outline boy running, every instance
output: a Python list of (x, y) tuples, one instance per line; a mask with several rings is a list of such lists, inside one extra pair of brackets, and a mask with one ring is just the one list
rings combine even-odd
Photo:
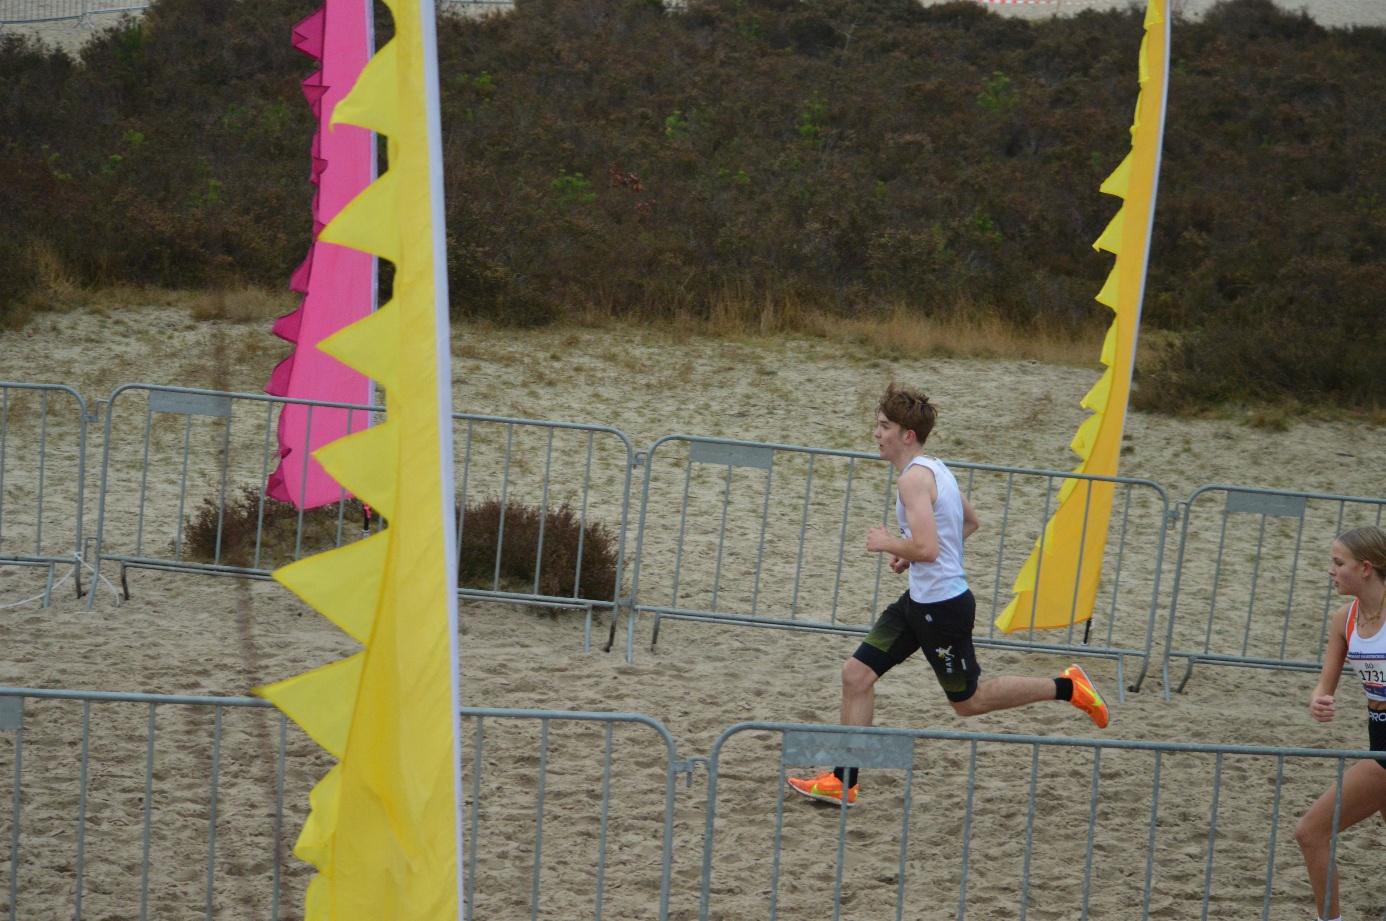
[[(1078, 664), (1067, 668), (1058, 679), (1003, 676), (981, 683), (972, 638), (976, 606), (963, 569), (963, 541), (978, 529), (980, 521), (952, 474), (940, 460), (924, 453), (924, 443), (935, 425), (936, 411), (923, 393), (891, 383), (879, 402), (875, 438), (880, 455), (898, 470), (896, 514), (902, 537), (892, 537), (883, 524), (870, 529), (865, 543), (868, 553), (890, 553), (890, 568), (897, 574), (909, 572), (909, 589), (885, 609), (842, 671), (841, 725), (870, 727), (873, 718), (875, 682), (888, 671), (922, 649), (955, 713), (967, 717), (1049, 700), (1069, 701), (1104, 729), (1109, 721), (1106, 705)], [(790, 788), (807, 797), (840, 804), (846, 785), (848, 806), (855, 805), (858, 793), (857, 768), (839, 768), (808, 779), (788, 778)]]

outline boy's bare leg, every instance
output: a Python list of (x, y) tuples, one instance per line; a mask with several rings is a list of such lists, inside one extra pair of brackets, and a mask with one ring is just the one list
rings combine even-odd
[(842, 671), (842, 698), (840, 720), (841, 725), (854, 726), (871, 726), (874, 714), (874, 686), (878, 677), (871, 668), (856, 658), (849, 658), (844, 664)]
[(1053, 679), (1015, 676), (1002, 676), (981, 683), (972, 697), (964, 701), (950, 702), (955, 711), (962, 716), (973, 716), (1022, 706), (1043, 701), (1055, 699), (1055, 683)]

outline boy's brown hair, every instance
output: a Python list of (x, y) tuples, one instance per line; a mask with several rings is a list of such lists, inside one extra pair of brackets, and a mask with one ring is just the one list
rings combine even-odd
[(878, 413), (905, 429), (915, 432), (919, 445), (923, 445), (936, 423), (936, 409), (929, 401), (928, 396), (919, 391), (891, 382), (878, 403)]

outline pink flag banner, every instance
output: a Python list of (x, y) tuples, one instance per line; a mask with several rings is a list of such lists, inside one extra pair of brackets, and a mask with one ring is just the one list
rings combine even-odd
[[(374, 260), (370, 254), (318, 240), (321, 229), (374, 180), (372, 132), (352, 125), (329, 126), (333, 109), (353, 86), (371, 55), (371, 35), (367, 18), (371, 5), (363, 0), (326, 0), (325, 5), (293, 28), (293, 47), (320, 61), (323, 67), (302, 81), (303, 92), (318, 124), (311, 148), (311, 180), (317, 187), (312, 206), (313, 240), (306, 258), (290, 279), (290, 289), (305, 295), (300, 308), (276, 321), (272, 332), (296, 347), (274, 370), (264, 391), (272, 395), (298, 399), (357, 404), (373, 403), (371, 381), (317, 348), (319, 341), (371, 314), (375, 298)], [(340, 500), (344, 491), (309, 454), (318, 448), (370, 425), (367, 412), (286, 403), (278, 421), (279, 463), (265, 485), (267, 496), (308, 509)]]

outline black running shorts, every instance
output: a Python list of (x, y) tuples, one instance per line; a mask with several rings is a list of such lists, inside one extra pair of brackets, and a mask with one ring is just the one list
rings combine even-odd
[(880, 676), (921, 649), (934, 672), (949, 701), (961, 702), (975, 695), (980, 672), (972, 639), (976, 608), (974, 595), (968, 590), (959, 595), (941, 602), (923, 603), (914, 601), (907, 592), (884, 610), (853, 656)]
[[(1386, 752), (1386, 711), (1375, 711), (1368, 709), (1368, 723), (1370, 750), (1378, 752)], [(1376, 759), (1379, 765), (1386, 769), (1386, 758)]]

